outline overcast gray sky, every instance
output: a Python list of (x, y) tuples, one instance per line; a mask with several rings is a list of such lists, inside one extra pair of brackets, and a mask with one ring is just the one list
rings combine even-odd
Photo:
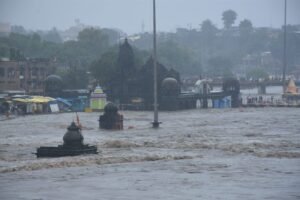
[[(13, 25), (22, 25), (27, 29), (50, 29), (53, 27), (60, 29), (65, 29), (73, 25), (75, 19), (79, 19), (84, 24), (110, 28), (118, 28), (129, 34), (139, 32), (141, 32), (143, 22), (145, 31), (152, 31), (152, 0), (0, 0), (0, 22), (7, 22)], [(242, 20), (246, 18), (252, 21), (253, 25), (256, 27), (266, 26), (281, 27), (283, 23), (284, 4), (284, 0), (156, 0), (157, 8), (157, 31), (175, 31), (177, 27), (190, 28), (198, 28), (202, 21), (206, 19), (211, 19), (220, 29), (222, 26), (222, 12), (228, 9), (232, 9), (237, 12), (238, 16), (236, 25)], [(300, 24), (300, 0), (287, 0), (288, 4), (287, 24)]]

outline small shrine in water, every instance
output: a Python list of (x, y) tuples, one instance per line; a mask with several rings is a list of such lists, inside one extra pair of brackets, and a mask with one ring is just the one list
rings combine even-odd
[(99, 111), (103, 110), (106, 104), (106, 95), (103, 91), (101, 87), (98, 85), (92, 93), (90, 99), (90, 107), (92, 110), (93, 111)]
[(37, 157), (54, 157), (71, 156), (75, 156), (83, 154), (97, 154), (97, 147), (95, 146), (91, 146), (83, 143), (84, 138), (81, 133), (81, 130), (73, 121), (70, 126), (67, 129), (67, 131), (63, 137), (63, 145), (59, 145), (56, 147), (41, 147), (37, 148), (37, 152), (35, 153)]
[(99, 116), (99, 128), (103, 129), (114, 130), (122, 130), (123, 128), (123, 115), (121, 114), (119, 114), (118, 109), (116, 105), (112, 103), (108, 103), (105, 107), (104, 110), (104, 114)]

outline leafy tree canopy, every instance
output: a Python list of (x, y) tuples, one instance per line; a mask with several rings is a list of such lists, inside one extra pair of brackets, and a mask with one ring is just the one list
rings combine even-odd
[(46, 33), (43, 37), (44, 40), (55, 43), (62, 43), (62, 40), (56, 28), (54, 26), (54, 28)]
[(239, 28), (241, 35), (250, 35), (248, 34), (252, 33), (253, 29), (252, 22), (250, 20), (246, 19), (244, 19), (244, 20), (240, 22), (239, 27)]
[(226, 78), (231, 77), (233, 76), (232, 69), (233, 67), (232, 62), (229, 58), (217, 56), (218, 57), (213, 57), (208, 60), (208, 65), (207, 74), (211, 77), (222, 77)]
[(246, 74), (246, 76), (249, 80), (251, 78), (255, 80), (257, 80), (261, 78), (266, 79), (264, 78), (268, 78), (268, 73), (262, 68), (257, 67), (249, 70), (248, 71)]
[(114, 77), (117, 72), (117, 58), (118, 56), (117, 49), (115, 48), (103, 54), (101, 58), (90, 65), (90, 70), (93, 76), (97, 81), (100, 85), (105, 86), (107, 87), (111, 81), (118, 77)]
[(213, 24), (209, 19), (205, 20), (204, 20), (201, 25), (201, 32), (205, 35), (212, 35), (214, 36), (217, 32), (218, 30), (216, 26), (214, 25)]
[(224, 25), (225, 28), (228, 29), (233, 25), (237, 17), (237, 13), (235, 11), (231, 10), (227, 10), (223, 12), (222, 17), (222, 18)]

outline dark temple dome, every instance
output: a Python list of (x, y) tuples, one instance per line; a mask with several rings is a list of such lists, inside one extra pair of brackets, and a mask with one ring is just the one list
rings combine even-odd
[(162, 87), (163, 95), (176, 95), (180, 93), (180, 86), (178, 82), (175, 78), (169, 77), (167, 78), (165, 78), (162, 82)]
[(62, 82), (62, 78), (60, 76), (56, 75), (48, 75), (50, 76), (46, 77), (45, 81), (46, 83), (49, 82)]
[(104, 108), (104, 112), (107, 113), (117, 113), (118, 111), (118, 109), (116, 105), (110, 102), (109, 104), (108, 102)]
[(61, 77), (57, 75), (49, 75), (45, 80), (45, 94), (48, 96), (54, 97), (55, 98), (60, 96), (63, 86), (63, 82)]
[(64, 144), (64, 145), (71, 146), (81, 146), (83, 143), (83, 139), (84, 139), (82, 135), (78, 126), (77, 126), (73, 121), (69, 127), (68, 126), (68, 131), (66, 133), (63, 138)]

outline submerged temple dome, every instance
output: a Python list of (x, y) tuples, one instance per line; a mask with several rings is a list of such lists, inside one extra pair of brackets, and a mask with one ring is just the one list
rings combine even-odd
[(178, 96), (180, 93), (180, 86), (178, 82), (175, 78), (170, 77), (166, 77), (162, 82), (161, 87), (162, 88), (161, 92), (160, 109), (163, 110), (177, 110), (178, 108)]
[(104, 114), (99, 117), (99, 127), (103, 129), (115, 130), (119, 130), (123, 129), (123, 115), (120, 114), (119, 115), (117, 106), (112, 103), (108, 103), (105, 107), (104, 110)]
[(180, 92), (180, 86), (178, 82), (175, 78), (169, 77), (165, 78), (162, 82), (162, 95), (178, 95)]
[(45, 80), (45, 94), (46, 96), (55, 97), (59, 97), (62, 91), (63, 87), (63, 82), (61, 77), (57, 75), (49, 75)]
[(60, 76), (52, 74), (53, 75), (48, 75), (50, 76), (46, 77), (45, 81), (48, 82), (48, 81), (52, 82), (55, 81), (53, 82), (62, 81), (62, 78)]
[(118, 109), (116, 105), (110, 102), (111, 103), (106, 104), (106, 106), (104, 108), (104, 112), (107, 113), (112, 114), (116, 114), (118, 111)]
[(83, 139), (84, 139), (82, 135), (79, 127), (73, 122), (72, 122), (70, 126), (66, 129), (68, 130), (64, 136), (63, 139), (65, 147), (66, 146), (79, 146), (83, 145)]

